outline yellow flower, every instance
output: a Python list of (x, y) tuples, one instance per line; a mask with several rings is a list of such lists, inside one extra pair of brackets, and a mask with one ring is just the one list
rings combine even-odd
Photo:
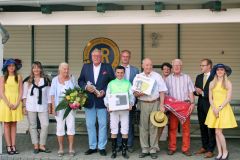
[(69, 100), (70, 100), (70, 96), (66, 96), (66, 99)]

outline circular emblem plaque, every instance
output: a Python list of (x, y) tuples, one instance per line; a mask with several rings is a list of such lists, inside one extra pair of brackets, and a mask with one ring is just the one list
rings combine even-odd
[(119, 49), (116, 43), (110, 39), (102, 37), (98, 38), (96, 38), (89, 41), (86, 46), (84, 50), (83, 58), (83, 62), (86, 63), (88, 63), (92, 62), (91, 55), (92, 51), (97, 48), (98, 49), (102, 51), (102, 61), (103, 63), (107, 63), (111, 64), (113, 68), (119, 65), (119, 61), (120, 55)]

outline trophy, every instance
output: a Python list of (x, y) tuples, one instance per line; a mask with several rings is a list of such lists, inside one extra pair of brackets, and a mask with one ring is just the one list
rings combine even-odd
[(87, 86), (91, 86), (94, 90), (94, 93), (98, 96), (101, 94), (99, 90), (97, 90), (95, 86), (89, 81), (87, 82)]

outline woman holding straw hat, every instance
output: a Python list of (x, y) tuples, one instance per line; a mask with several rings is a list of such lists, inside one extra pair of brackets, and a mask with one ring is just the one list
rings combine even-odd
[(227, 149), (226, 142), (225, 138), (223, 134), (223, 129), (237, 127), (236, 118), (235, 120), (234, 114), (231, 107), (229, 103), (231, 99), (232, 93), (232, 85), (231, 81), (227, 78), (231, 73), (232, 71), (230, 67), (226, 65), (222, 64), (218, 64), (213, 67), (212, 73), (214, 76), (214, 78), (209, 87), (209, 99), (211, 106), (209, 109), (205, 123), (209, 128), (215, 128), (216, 137), (218, 152), (218, 156), (214, 158), (216, 159), (214, 160), (224, 160), (228, 159), (229, 155), (229, 153)]
[(22, 106), (22, 101), (21, 103), (22, 95), (22, 77), (16, 72), (22, 67), (22, 63), (18, 63), (13, 59), (8, 59), (4, 62), (2, 70), (4, 74), (4, 75), (0, 77), (0, 98), (1, 96), (0, 105), (0, 121), (4, 123), (4, 133), (6, 144), (6, 149), (8, 154), (11, 155), (20, 153), (16, 150), (16, 139), (17, 121), (19, 121), (23, 119)]

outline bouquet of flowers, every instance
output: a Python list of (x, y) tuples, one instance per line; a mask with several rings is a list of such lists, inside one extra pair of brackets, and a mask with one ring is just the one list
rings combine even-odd
[(58, 104), (55, 110), (57, 111), (65, 109), (65, 111), (63, 119), (65, 119), (73, 108), (73, 110), (80, 109), (85, 106), (85, 104), (88, 98), (87, 93), (82, 89), (78, 87), (76, 87), (72, 89), (66, 89), (66, 90), (63, 97), (62, 101)]

